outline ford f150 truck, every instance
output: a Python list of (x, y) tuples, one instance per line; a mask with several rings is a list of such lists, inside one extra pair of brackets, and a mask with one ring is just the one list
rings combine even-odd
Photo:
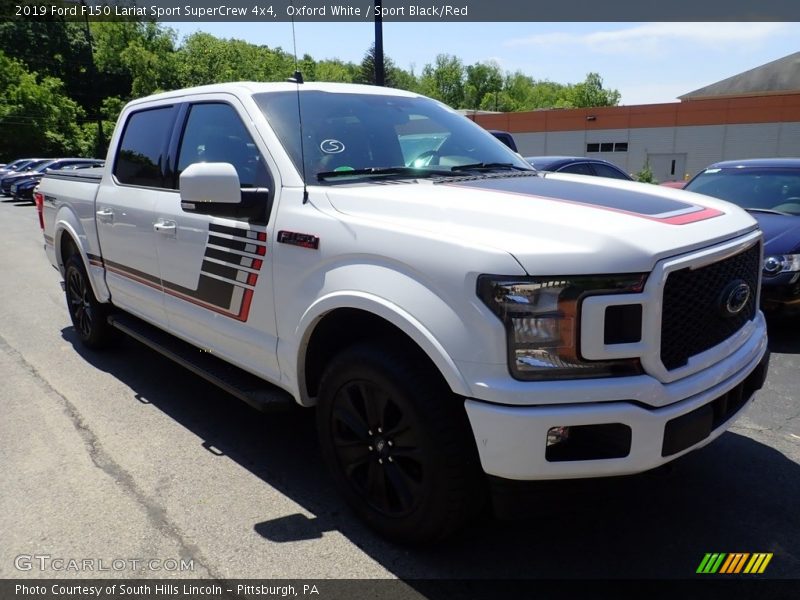
[(88, 347), (99, 348), (121, 329), (257, 407), (267, 408), (292, 403), (315, 408), (322, 455), (343, 497), (370, 526), (391, 539), (415, 542), (435, 540), (455, 531), (486, 502), (487, 481), (561, 479), (621, 475), (652, 469), (710, 442), (725, 430), (763, 384), (768, 360), (765, 321), (758, 309), (763, 244), (755, 220), (735, 206), (704, 196), (637, 183), (537, 172), (486, 131), (437, 101), (402, 91), (351, 85), (304, 83), (236, 83), (169, 92), (130, 102), (120, 115), (103, 169), (47, 174), (37, 194), (47, 256), (64, 278), (67, 306), (78, 337)]

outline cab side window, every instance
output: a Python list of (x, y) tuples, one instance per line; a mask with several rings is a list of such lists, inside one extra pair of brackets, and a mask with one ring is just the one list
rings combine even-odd
[(191, 106), (180, 145), (177, 164), (177, 176), (191, 164), (199, 162), (223, 162), (232, 164), (237, 171), (242, 188), (271, 188), (264, 161), (250, 135), (233, 107), (223, 103), (202, 103)]
[(115, 161), (113, 173), (121, 184), (151, 187), (164, 187), (164, 163), (175, 114), (175, 107), (170, 106), (132, 113), (126, 123)]

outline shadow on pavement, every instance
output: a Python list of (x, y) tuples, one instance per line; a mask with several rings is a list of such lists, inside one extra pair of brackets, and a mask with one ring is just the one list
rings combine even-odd
[(521, 519), (499, 521), (487, 513), (453, 540), (432, 548), (412, 549), (392, 545), (374, 536), (352, 516), (337, 495), (318, 455), (313, 411), (299, 409), (286, 414), (262, 415), (132, 340), (122, 340), (118, 348), (102, 354), (84, 350), (71, 327), (61, 331), (63, 336), (89, 364), (111, 374), (135, 391), (130, 401), (152, 404), (205, 441), (196, 450), (229, 457), (314, 514), (314, 519), (298, 514), (253, 523), (254, 531), (272, 543), (289, 543), (317, 538), (337, 529), (396, 576), (430, 597), (447, 597), (420, 579), (611, 578), (692, 578), (706, 552), (775, 552), (767, 577), (800, 578), (800, 466), (770, 447), (737, 433), (727, 433), (710, 445), (659, 470), (633, 477), (531, 486), (521, 507)]
[(768, 327), (769, 343), (770, 351), (775, 353), (800, 354), (800, 316), (794, 317), (771, 317), (767, 319)]

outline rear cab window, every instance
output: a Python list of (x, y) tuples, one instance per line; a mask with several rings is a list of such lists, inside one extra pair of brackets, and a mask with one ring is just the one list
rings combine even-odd
[(120, 141), (112, 172), (119, 184), (158, 188), (166, 188), (164, 176), (168, 145), (176, 113), (176, 106), (166, 106), (130, 113)]

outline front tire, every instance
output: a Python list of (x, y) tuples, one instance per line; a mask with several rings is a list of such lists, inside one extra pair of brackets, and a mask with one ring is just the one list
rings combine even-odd
[(318, 432), (324, 459), (340, 491), (355, 513), (382, 536), (403, 543), (426, 543), (440, 540), (455, 532), (477, 513), (483, 504), (485, 487), (473, 438), (462, 400), (451, 392), (438, 374), (410, 353), (369, 344), (359, 344), (340, 353), (326, 369), (321, 381), (317, 417)]
[(65, 264), (65, 291), (68, 309), (71, 320), (81, 342), (85, 346), (92, 349), (100, 349), (106, 347), (113, 339), (115, 329), (106, 321), (109, 314), (109, 306), (98, 301), (93, 293), (84, 264), (78, 254), (71, 254)]

